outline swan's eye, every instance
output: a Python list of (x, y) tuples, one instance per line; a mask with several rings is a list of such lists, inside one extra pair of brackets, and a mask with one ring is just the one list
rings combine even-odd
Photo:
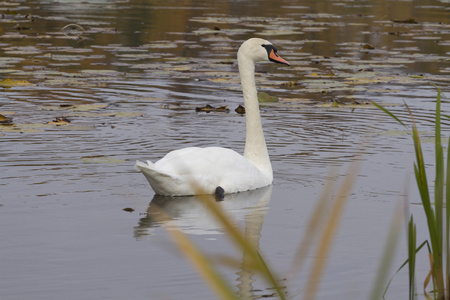
[(275, 53), (277, 53), (277, 50), (273, 45), (269, 44), (262, 44), (264, 45), (260, 45), (265, 48), (269, 56), (271, 56), (269, 55), (273, 52), (276, 56), (279, 56)]

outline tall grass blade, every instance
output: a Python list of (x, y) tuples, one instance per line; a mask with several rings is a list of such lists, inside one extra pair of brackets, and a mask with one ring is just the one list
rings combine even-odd
[(416, 226), (413, 219), (413, 216), (411, 215), (410, 221), (408, 225), (408, 254), (409, 262), (408, 266), (409, 274), (409, 298), (410, 300), (414, 300), (415, 294), (415, 273), (416, 251)]
[[(438, 93), (436, 101), (435, 122), (435, 161), (436, 169), (434, 189), (434, 210), (431, 202), (422, 147), (416, 123), (413, 115), (410, 109), (406, 103), (405, 104), (413, 123), (412, 130), (416, 159), (414, 166), (414, 171), (423, 207), (427, 220), (427, 225), (430, 237), (431, 251), (430, 259), (431, 267), (430, 274), (425, 281), (425, 288), (432, 279), (436, 290), (438, 299), (444, 299), (447, 285), (447, 296), (449, 296), (450, 282), (449, 276), (450, 268), (449, 261), (450, 257), (449, 253), (450, 201), (450, 181), (449, 176), (450, 166), (450, 162), (447, 161), (447, 178), (445, 178), (443, 148), (441, 142), (441, 92), (437, 87)], [(410, 259), (413, 257), (412, 244), (415, 240), (415, 227), (410, 224), (409, 242), (409, 255)], [(444, 202), (444, 185), (446, 185), (446, 210), (445, 233), (443, 228), (444, 222), (443, 216)], [(398, 118), (380, 105), (374, 104), (377, 107), (404, 125)], [(444, 270), (443, 260), (444, 262), (443, 249), (444, 241), (446, 246), (446, 270)], [(414, 275), (410, 268), (410, 285)], [(450, 155), (449, 149), (447, 155)]]
[(436, 102), (435, 130), (435, 148), (436, 168), (435, 191), (435, 197), (436, 215), (439, 219), (437, 220), (438, 224), (438, 229), (440, 232), (440, 241), (442, 241), (442, 212), (443, 202), (444, 180), (444, 164), (443, 149), (441, 143), (441, 122), (440, 95), (439, 91)]
[(343, 209), (357, 175), (360, 162), (356, 160), (350, 166), (346, 176), (337, 193), (335, 203), (332, 209), (331, 214), (325, 226), (318, 245), (318, 249), (315, 260), (313, 264), (310, 276), (305, 290), (304, 299), (311, 300), (309, 299), (314, 299), (322, 276), (326, 260), (329, 254), (334, 236), (338, 227), (338, 224), (342, 215)]
[(434, 281), (434, 266), (433, 255), (431, 252), (429, 255), (430, 266), (430, 270), (426, 277), (424, 281), (424, 285), (423, 290), (424, 288), (424, 293), (427, 297), (427, 294), (426, 289), (428, 285), (432, 278)]
[[(387, 284), (382, 297), (384, 299), (388, 289), (396, 274), (402, 270), (408, 263), (409, 265), (409, 258), (405, 260), (405, 261), (396, 271)], [(417, 255), (417, 254), (423, 247), (423, 246), (427, 245), (429, 251), (427, 252), (431, 254), (431, 250), (429, 244), (427, 240), (425, 240), (420, 246), (415, 249), (414, 254)]]
[(213, 199), (208, 195), (200, 195), (200, 199), (205, 206), (210, 212), (220, 223), (226, 232), (228, 237), (245, 253), (247, 254), (250, 260), (249, 265), (255, 269), (277, 292), (280, 299), (284, 300), (285, 296), (283, 291), (279, 284), (280, 280), (271, 271), (264, 259), (251, 243), (247, 242), (243, 233), (231, 222), (232, 218), (224, 213)]
[(443, 274), (444, 269), (443, 262), (443, 242), (444, 244), (443, 235), (443, 210), (444, 188), (444, 164), (443, 149), (441, 143), (441, 104), (440, 91), (438, 88), (438, 93), (436, 101), (435, 130), (435, 162), (436, 166), (435, 189), (435, 211), (437, 235), (437, 243), (438, 253), (435, 255), (436, 277), (438, 288), (438, 295), (445, 296), (445, 282)]
[(397, 244), (398, 238), (404, 217), (402, 217), (403, 211), (401, 206), (401, 202), (399, 201), (393, 215), (387, 240), (381, 262), (378, 270), (376, 279), (370, 295), (370, 300), (377, 300), (382, 298), (383, 292), (383, 288), (386, 284), (386, 279), (390, 269), (394, 255), (395, 249)]
[(435, 211), (432, 206), (430, 198), (423, 154), (420, 140), (415, 121), (413, 127), (413, 134), (416, 156), (415, 172), (417, 185), (419, 189), (424, 210), (426, 215), (429, 234), (433, 257), (433, 281), (437, 290), (438, 298), (439, 298), (445, 294), (445, 290), (443, 277), (442, 260), (442, 230), (439, 229), (439, 218), (442, 222), (442, 217), (438, 217), (439, 208)]
[(171, 228), (167, 230), (169, 234), (178, 248), (182, 253), (191, 263), (207, 284), (217, 295), (218, 299), (229, 300), (238, 300), (235, 292), (229, 285), (227, 281), (223, 279), (219, 272), (214, 268), (212, 263), (202, 251), (196, 247), (194, 243), (189, 239), (187, 235), (182, 232), (180, 228), (175, 227), (175, 225), (171, 224)]
[(291, 279), (299, 273), (307, 256), (308, 251), (313, 245), (316, 239), (319, 235), (317, 234), (321, 227), (319, 226), (323, 224), (323, 220), (327, 211), (328, 203), (332, 197), (331, 197), (334, 186), (335, 181), (331, 179), (337, 174), (335, 170), (332, 169), (325, 183), (318, 201), (312, 214), (309, 219), (309, 221), (303, 237), (301, 240), (296, 253), (291, 264), (291, 267), (288, 273), (288, 278)]
[(446, 278), (447, 296), (450, 296), (450, 240), (449, 236), (450, 232), (450, 138), (447, 148), (447, 159), (446, 174), (447, 174), (445, 187), (446, 185), (446, 222), (445, 233), (446, 253)]
[(387, 114), (398, 122), (405, 127), (407, 127), (400, 119), (388, 110), (382, 106), (372, 101), (369, 101), (370, 103)]
[[(446, 217), (444, 235), (445, 233), (445, 259), (446, 263), (445, 274), (445, 281), (447, 299), (450, 296), (450, 241), (449, 237), (450, 231), (450, 139), (448, 140), (447, 152), (446, 179), (445, 177), (443, 167), (444, 169), (444, 158), (442, 158), (442, 162), (440, 162), (442, 166), (442, 170), (440, 171), (444, 177), (441, 184), (445, 186), (445, 215)], [(441, 112), (440, 106), (441, 102), (441, 89), (435, 86), (438, 92), (436, 103), (436, 119), (438, 119), (438, 107), (440, 116)], [(436, 132), (436, 147), (438, 147), (438, 142), (441, 143), (440, 134), (440, 125), (439, 128), (439, 141), (437, 141), (438, 135)], [(438, 165), (438, 161), (436, 161), (436, 165)], [(444, 189), (442, 186), (442, 194)], [(442, 195), (443, 200), (444, 202), (444, 196)], [(439, 172), (436, 170), (437, 174)]]

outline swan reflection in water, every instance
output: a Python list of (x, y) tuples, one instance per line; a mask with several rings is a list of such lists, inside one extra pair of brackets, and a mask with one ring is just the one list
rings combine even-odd
[[(223, 234), (221, 225), (216, 220), (209, 212), (207, 208), (200, 202), (197, 196), (169, 197), (155, 195), (148, 207), (145, 217), (141, 218), (138, 225), (134, 229), (134, 235), (137, 240), (154, 234), (155, 228), (159, 227), (163, 224), (170, 229), (170, 224), (174, 224), (186, 234), (207, 235)], [(235, 220), (242, 220), (260, 215), (262, 224), (265, 210), (271, 196), (272, 186), (266, 187), (246, 192), (225, 195), (224, 200), (216, 203), (220, 206)]]
[[(170, 224), (174, 224), (186, 234), (203, 235), (214, 235), (223, 233), (222, 228), (218, 222), (210, 214), (207, 208), (200, 202), (196, 196), (182, 197), (167, 197), (155, 195), (148, 207), (146, 216), (140, 219), (139, 224), (134, 229), (134, 236), (138, 240), (155, 234), (157, 228), (163, 225), (170, 230)], [(272, 191), (272, 185), (251, 191), (225, 195), (224, 200), (216, 203), (223, 208), (228, 215), (232, 216), (233, 220), (244, 221), (244, 233), (246, 241), (252, 244), (256, 250), (259, 250), (259, 243), (262, 227), (267, 209), (267, 205), (270, 200)], [(248, 300), (253, 294), (254, 271), (248, 267), (249, 257), (243, 252), (241, 267), (237, 273), (238, 289), (241, 297)]]

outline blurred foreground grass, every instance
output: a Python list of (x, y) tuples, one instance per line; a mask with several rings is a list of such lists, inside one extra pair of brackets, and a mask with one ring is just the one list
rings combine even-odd
[[(267, 259), (260, 253), (258, 241), (246, 238), (245, 233), (242, 229), (236, 226), (232, 216), (225, 213), (217, 202), (214, 196), (206, 195), (199, 195), (198, 200), (206, 207), (208, 212), (217, 220), (227, 236), (243, 256), (238, 258), (215, 254), (206, 253), (197, 247), (188, 235), (171, 223), (167, 230), (179, 250), (193, 266), (206, 283), (214, 292), (218, 299), (255, 299), (265, 297), (275, 297), (281, 299), (291, 299), (301, 297), (308, 300), (315, 299), (317, 294), (329, 254), (341, 220), (345, 206), (356, 179), (361, 161), (357, 159), (349, 167), (343, 180), (338, 184), (330, 178), (337, 178), (332, 171), (325, 184), (317, 204), (308, 222), (305, 233), (301, 239), (291, 263), (291, 268), (280, 276), (279, 270), (275, 271)], [(370, 299), (380, 299), (386, 283), (403, 218), (400, 204), (393, 217), (390, 233), (387, 240), (386, 249), (381, 261), (377, 277), (370, 295)], [(273, 295), (255, 296), (252, 290), (239, 288), (235, 288), (232, 281), (225, 278), (218, 269), (222, 266), (233, 268), (242, 268), (241, 273), (257, 274), (266, 286), (266, 290), (274, 291)], [(294, 286), (294, 280), (299, 274), (309, 253), (314, 253), (314, 258), (308, 273), (308, 279), (302, 287)], [(164, 218), (171, 219), (161, 211), (160, 217), (163, 224)]]

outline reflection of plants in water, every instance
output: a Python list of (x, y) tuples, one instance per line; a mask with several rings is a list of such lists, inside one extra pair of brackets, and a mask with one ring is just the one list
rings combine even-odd
[[(310, 219), (304, 236), (299, 245), (288, 274), (288, 286), (283, 282), (260, 252), (259, 241), (265, 210), (252, 210), (245, 218), (245, 230), (238, 229), (232, 217), (225, 213), (212, 196), (199, 196), (198, 200), (211, 216), (217, 220), (229, 238), (243, 254), (242, 258), (231, 257), (217, 254), (211, 255), (204, 252), (196, 246), (186, 233), (172, 223), (171, 218), (161, 210), (155, 215), (167, 229), (174, 242), (183, 255), (189, 260), (208, 285), (220, 299), (249, 299), (270, 296), (277, 296), (281, 299), (291, 298), (295, 293), (287, 289), (293, 285), (292, 281), (299, 273), (309, 252), (315, 252), (315, 258), (308, 277), (308, 281), (301, 289), (305, 299), (314, 299), (317, 293), (328, 255), (341, 218), (344, 207), (357, 175), (358, 162), (354, 162), (350, 167), (344, 180), (338, 188), (334, 187), (334, 183), (330, 178), (325, 186), (318, 203)], [(374, 289), (372, 299), (378, 299), (381, 294), (385, 281), (400, 228), (401, 218), (396, 214), (393, 219), (392, 228)], [(224, 278), (219, 271), (219, 265), (241, 269), (237, 272), (239, 276), (238, 293), (234, 291), (231, 283)], [(266, 282), (269, 295), (257, 296), (252, 286), (255, 273)]]
[[(405, 103), (412, 121), (412, 134), (416, 156), (416, 160), (414, 167), (416, 182), (420, 195), (424, 211), (426, 216), (430, 242), (425, 241), (419, 248), (416, 248), (416, 225), (413, 220), (412, 215), (409, 222), (408, 239), (408, 255), (410, 283), (410, 299), (414, 299), (414, 285), (416, 253), (426, 243), (432, 246), (428, 246), (430, 257), (431, 270), (424, 283), (425, 289), (431, 278), (435, 289), (435, 297), (438, 299), (450, 299), (450, 253), (449, 244), (450, 220), (450, 143), (447, 149), (447, 163), (445, 166), (444, 152), (441, 137), (441, 92), (439, 88), (436, 101), (435, 122), (435, 162), (434, 199), (434, 205), (432, 202), (432, 197), (429, 188), (424, 159), (422, 146), (414, 116), (409, 108)], [(374, 104), (404, 126), (406, 125), (393, 114), (381, 106)], [(444, 219), (444, 209), (446, 217)]]

